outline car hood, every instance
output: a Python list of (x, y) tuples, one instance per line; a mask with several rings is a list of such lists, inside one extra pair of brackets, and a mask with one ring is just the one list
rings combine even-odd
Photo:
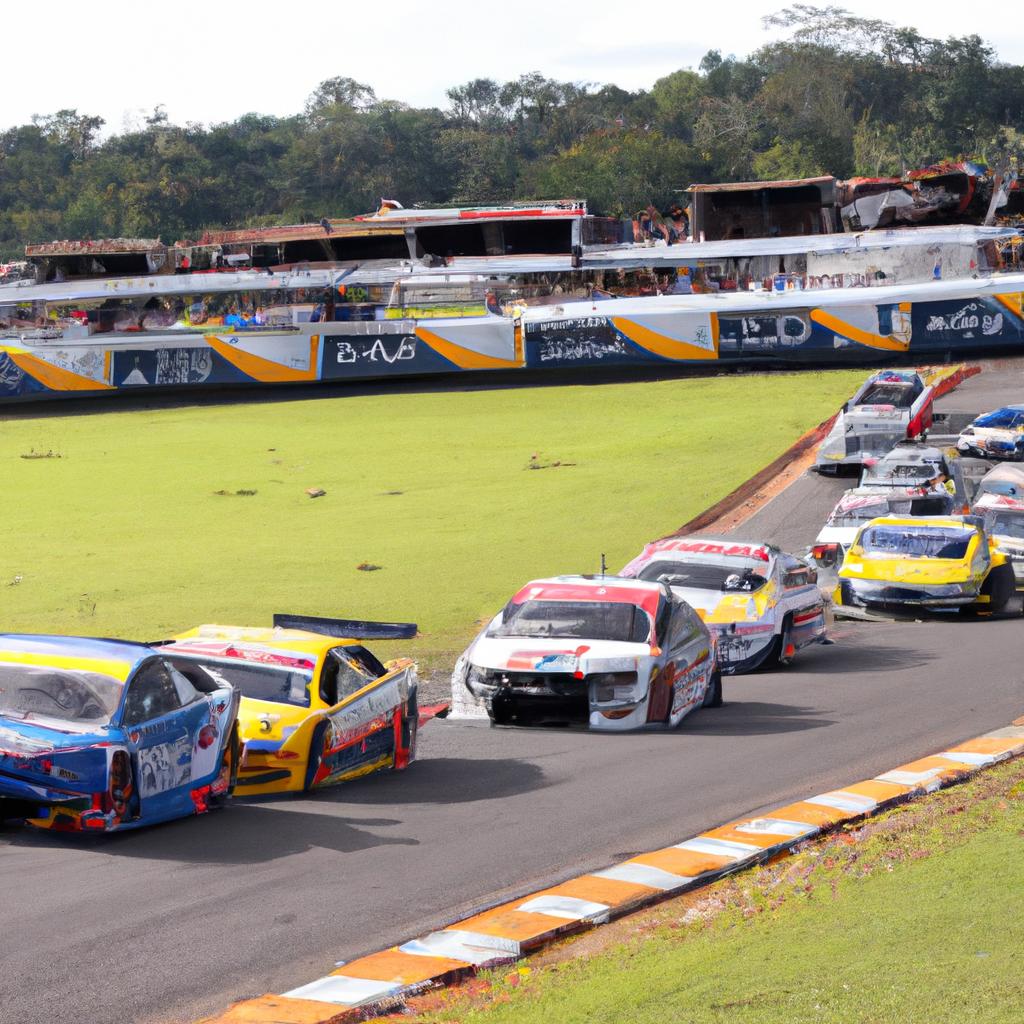
[(838, 575), (843, 578), (871, 580), (922, 585), (965, 582), (971, 578), (971, 568), (966, 561), (934, 558), (866, 558), (862, 556), (853, 557), (848, 553)]
[(638, 659), (651, 656), (651, 647), (647, 644), (600, 640), (586, 640), (571, 638), (497, 638), (484, 636), (478, 639), (470, 653), (470, 662), (477, 667), (510, 671), (571, 673), (579, 671), (585, 674), (596, 671), (631, 671), (636, 669)]
[(109, 740), (113, 737), (106, 729), (98, 728), (94, 725), (82, 726), (71, 723), (48, 724), (50, 722), (0, 716), (0, 753), (7, 753), (31, 756), (46, 752), (69, 751)]
[(696, 611), (708, 626), (724, 623), (755, 621), (763, 617), (770, 609), (771, 603), (770, 596), (774, 585), (770, 582), (759, 590), (753, 593), (741, 592), (731, 592), (727, 593), (702, 589), (672, 586), (673, 593), (680, 597)]
[(815, 541), (816, 544), (827, 544), (832, 543), (839, 544), (846, 548), (852, 545), (858, 531), (858, 527), (846, 527), (826, 526), (821, 529)]

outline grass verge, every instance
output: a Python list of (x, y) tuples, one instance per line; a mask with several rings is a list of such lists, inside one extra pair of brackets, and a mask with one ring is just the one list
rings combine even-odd
[(802, 852), (562, 944), (519, 969), (483, 975), (464, 987), (422, 998), (416, 1020), (422, 1024), (528, 1024), (555, 1020), (563, 1024), (645, 1024), (725, 1022), (732, 1024), (868, 1024), (959, 1024), (969, 1018), (1009, 1024), (1021, 1020), (1024, 986), (1024, 759), (983, 772), (967, 783), (917, 801), (806, 846)]
[(598, 569), (602, 551), (614, 571), (652, 537), (669, 531), (734, 488), (837, 408), (863, 377), (862, 370), (739, 376), (601, 385), (338, 397), (132, 410), (109, 405), (102, 412), (7, 415), (0, 436), (6, 542), (0, 555), (0, 612), (6, 630), (80, 633), (154, 639), (203, 621), (262, 625), (276, 611), (418, 621), (423, 634), (409, 649), (428, 671), (446, 668), (477, 628), (524, 580), (541, 575)]

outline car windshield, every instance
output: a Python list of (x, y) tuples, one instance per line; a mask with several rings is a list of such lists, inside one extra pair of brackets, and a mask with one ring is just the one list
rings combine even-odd
[(288, 704), (300, 707), (308, 707), (310, 703), (309, 686), (313, 672), (282, 667), (254, 664), (238, 660), (226, 660), (210, 661), (197, 659), (219, 684), (227, 683), (235, 687), (244, 697), (271, 702)]
[(100, 725), (108, 723), (118, 705), (123, 687), (117, 679), (100, 673), (62, 669), (15, 663), (0, 663), (0, 715), (15, 717), (43, 717), (65, 721)]
[(860, 537), (860, 544), (866, 554), (892, 557), (961, 559), (965, 557), (970, 540), (975, 536), (975, 531), (953, 527), (929, 527), (915, 528), (892, 526), (867, 527)]
[(764, 586), (768, 579), (752, 567), (719, 565), (710, 563), (689, 563), (670, 561), (656, 561), (644, 566), (639, 573), (639, 579), (651, 581), (663, 580), (673, 586), (721, 592), (753, 592)]
[(911, 406), (916, 396), (916, 390), (908, 384), (894, 383), (878, 383), (869, 388), (856, 404), (861, 405), (891, 405), (898, 408)]
[(976, 418), (974, 425), (985, 428), (1015, 428), (1024, 425), (1024, 411), (1006, 408), (994, 411)]
[(873, 519), (888, 516), (931, 516), (948, 514), (952, 506), (951, 499), (942, 495), (928, 495), (920, 497), (893, 499), (887, 499), (883, 496), (873, 499), (861, 499), (848, 505), (841, 503), (830, 516), (826, 525), (834, 527), (845, 527), (858, 526)]
[(651, 631), (651, 620), (642, 608), (629, 603), (574, 601), (528, 600), (518, 604), (509, 604), (504, 611), (500, 622), (491, 628), (488, 635), (494, 637), (554, 637), (643, 643), (648, 641)]
[(985, 530), (991, 535), (1010, 537), (1017, 539), (1024, 539), (1024, 514), (1017, 512), (1004, 512), (990, 511), (985, 513), (984, 518)]
[(924, 483), (934, 478), (942, 469), (937, 463), (929, 462), (903, 462), (887, 461), (883, 459), (873, 465), (864, 468), (864, 483), (882, 483), (890, 481), (897, 481), (902, 485), (910, 483)]

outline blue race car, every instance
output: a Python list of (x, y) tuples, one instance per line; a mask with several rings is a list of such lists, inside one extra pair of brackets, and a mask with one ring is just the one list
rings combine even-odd
[(1001, 459), (1019, 461), (1024, 460), (1024, 405), (1009, 405), (979, 416), (962, 430), (957, 441), (957, 449), (964, 454), (984, 458)]
[(239, 693), (195, 663), (164, 655), (145, 645), (121, 641), (61, 636), (0, 634), (0, 820), (18, 818), (38, 827), (62, 831), (109, 831), (137, 827), (202, 812), (228, 799), (237, 778), (239, 751), (237, 724)]

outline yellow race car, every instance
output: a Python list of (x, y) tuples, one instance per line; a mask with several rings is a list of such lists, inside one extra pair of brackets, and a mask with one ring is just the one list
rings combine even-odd
[(834, 597), (837, 606), (879, 607), (908, 605), (941, 608), (973, 607), (995, 613), (1003, 610), (1016, 590), (1012, 564), (986, 533), (979, 516), (937, 516), (933, 517), (880, 517), (861, 527), (842, 564)]
[(416, 625), (275, 615), (273, 629), (202, 625), (158, 646), (163, 653), (199, 663), (213, 678), (229, 683), (242, 693), (237, 723), (242, 746), (236, 796), (302, 792), (342, 782), (382, 769), (404, 769), (414, 760), (418, 725), (417, 676), (414, 661), (405, 657), (382, 664), (360, 641), (367, 639), (406, 639), (416, 635)]

